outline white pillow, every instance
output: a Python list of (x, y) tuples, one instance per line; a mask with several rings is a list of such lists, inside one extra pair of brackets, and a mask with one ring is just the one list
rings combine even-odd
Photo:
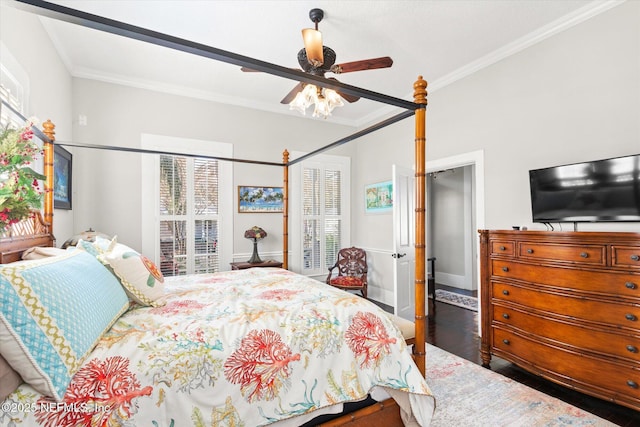
[(97, 258), (104, 264), (110, 267), (115, 275), (117, 276), (130, 297), (139, 304), (149, 306), (159, 306), (164, 304), (159, 299), (164, 296), (164, 278), (159, 268), (149, 259), (126, 245), (120, 243), (116, 243), (110, 246), (109, 251), (97, 255)]
[(67, 250), (54, 247), (31, 247), (23, 252), (22, 257), (23, 260), (32, 260), (61, 255), (68, 253)]

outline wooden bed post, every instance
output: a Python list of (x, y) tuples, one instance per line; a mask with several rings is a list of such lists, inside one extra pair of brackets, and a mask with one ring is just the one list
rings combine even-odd
[(288, 270), (288, 190), (289, 152), (285, 149), (283, 153), (283, 162), (284, 166), (283, 171), (283, 236), (283, 268)]
[(45, 190), (44, 199), (44, 221), (48, 228), (49, 233), (53, 235), (53, 215), (54, 205), (53, 201), (54, 161), (54, 154), (55, 126), (49, 119), (42, 124), (43, 132), (50, 141), (44, 141), (44, 174), (46, 178), (44, 185)]
[[(426, 301), (425, 286), (426, 282), (425, 265), (426, 260), (425, 227), (426, 163), (426, 108), (418, 108), (415, 112), (415, 175), (416, 179), (415, 188), (415, 296), (415, 332), (416, 340), (413, 353), (417, 366), (424, 377), (426, 370), (426, 318), (425, 311)], [(414, 103), (427, 105), (427, 83), (422, 76), (418, 76), (418, 80), (414, 84)]]

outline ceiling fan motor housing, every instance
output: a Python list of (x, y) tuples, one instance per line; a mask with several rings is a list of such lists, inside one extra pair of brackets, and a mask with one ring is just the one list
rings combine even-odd
[(334, 50), (326, 46), (323, 46), (323, 64), (315, 68), (308, 60), (307, 55), (305, 48), (302, 48), (298, 53), (298, 62), (301, 68), (306, 72), (317, 75), (324, 75), (325, 72), (330, 71), (331, 67), (335, 64), (336, 59), (336, 55)]

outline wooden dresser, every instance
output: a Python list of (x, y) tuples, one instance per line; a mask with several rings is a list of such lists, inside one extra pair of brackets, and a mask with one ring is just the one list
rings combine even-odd
[(597, 397), (640, 410), (640, 233), (511, 231), (481, 230), (481, 311), (482, 339), (481, 352), (483, 365), (489, 366), (492, 354), (555, 382)]

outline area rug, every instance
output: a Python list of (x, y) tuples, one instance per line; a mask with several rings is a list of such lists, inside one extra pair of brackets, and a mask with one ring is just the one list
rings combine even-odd
[(478, 301), (476, 297), (468, 296), (457, 293), (444, 290), (440, 289), (436, 289), (436, 300), (445, 303), (461, 307), (470, 310), (474, 311), (478, 311)]
[(431, 345), (427, 343), (427, 382), (436, 399), (436, 409), (431, 426), (436, 427), (467, 426), (490, 427), (587, 426), (612, 426), (616, 425), (583, 410), (510, 379)]

